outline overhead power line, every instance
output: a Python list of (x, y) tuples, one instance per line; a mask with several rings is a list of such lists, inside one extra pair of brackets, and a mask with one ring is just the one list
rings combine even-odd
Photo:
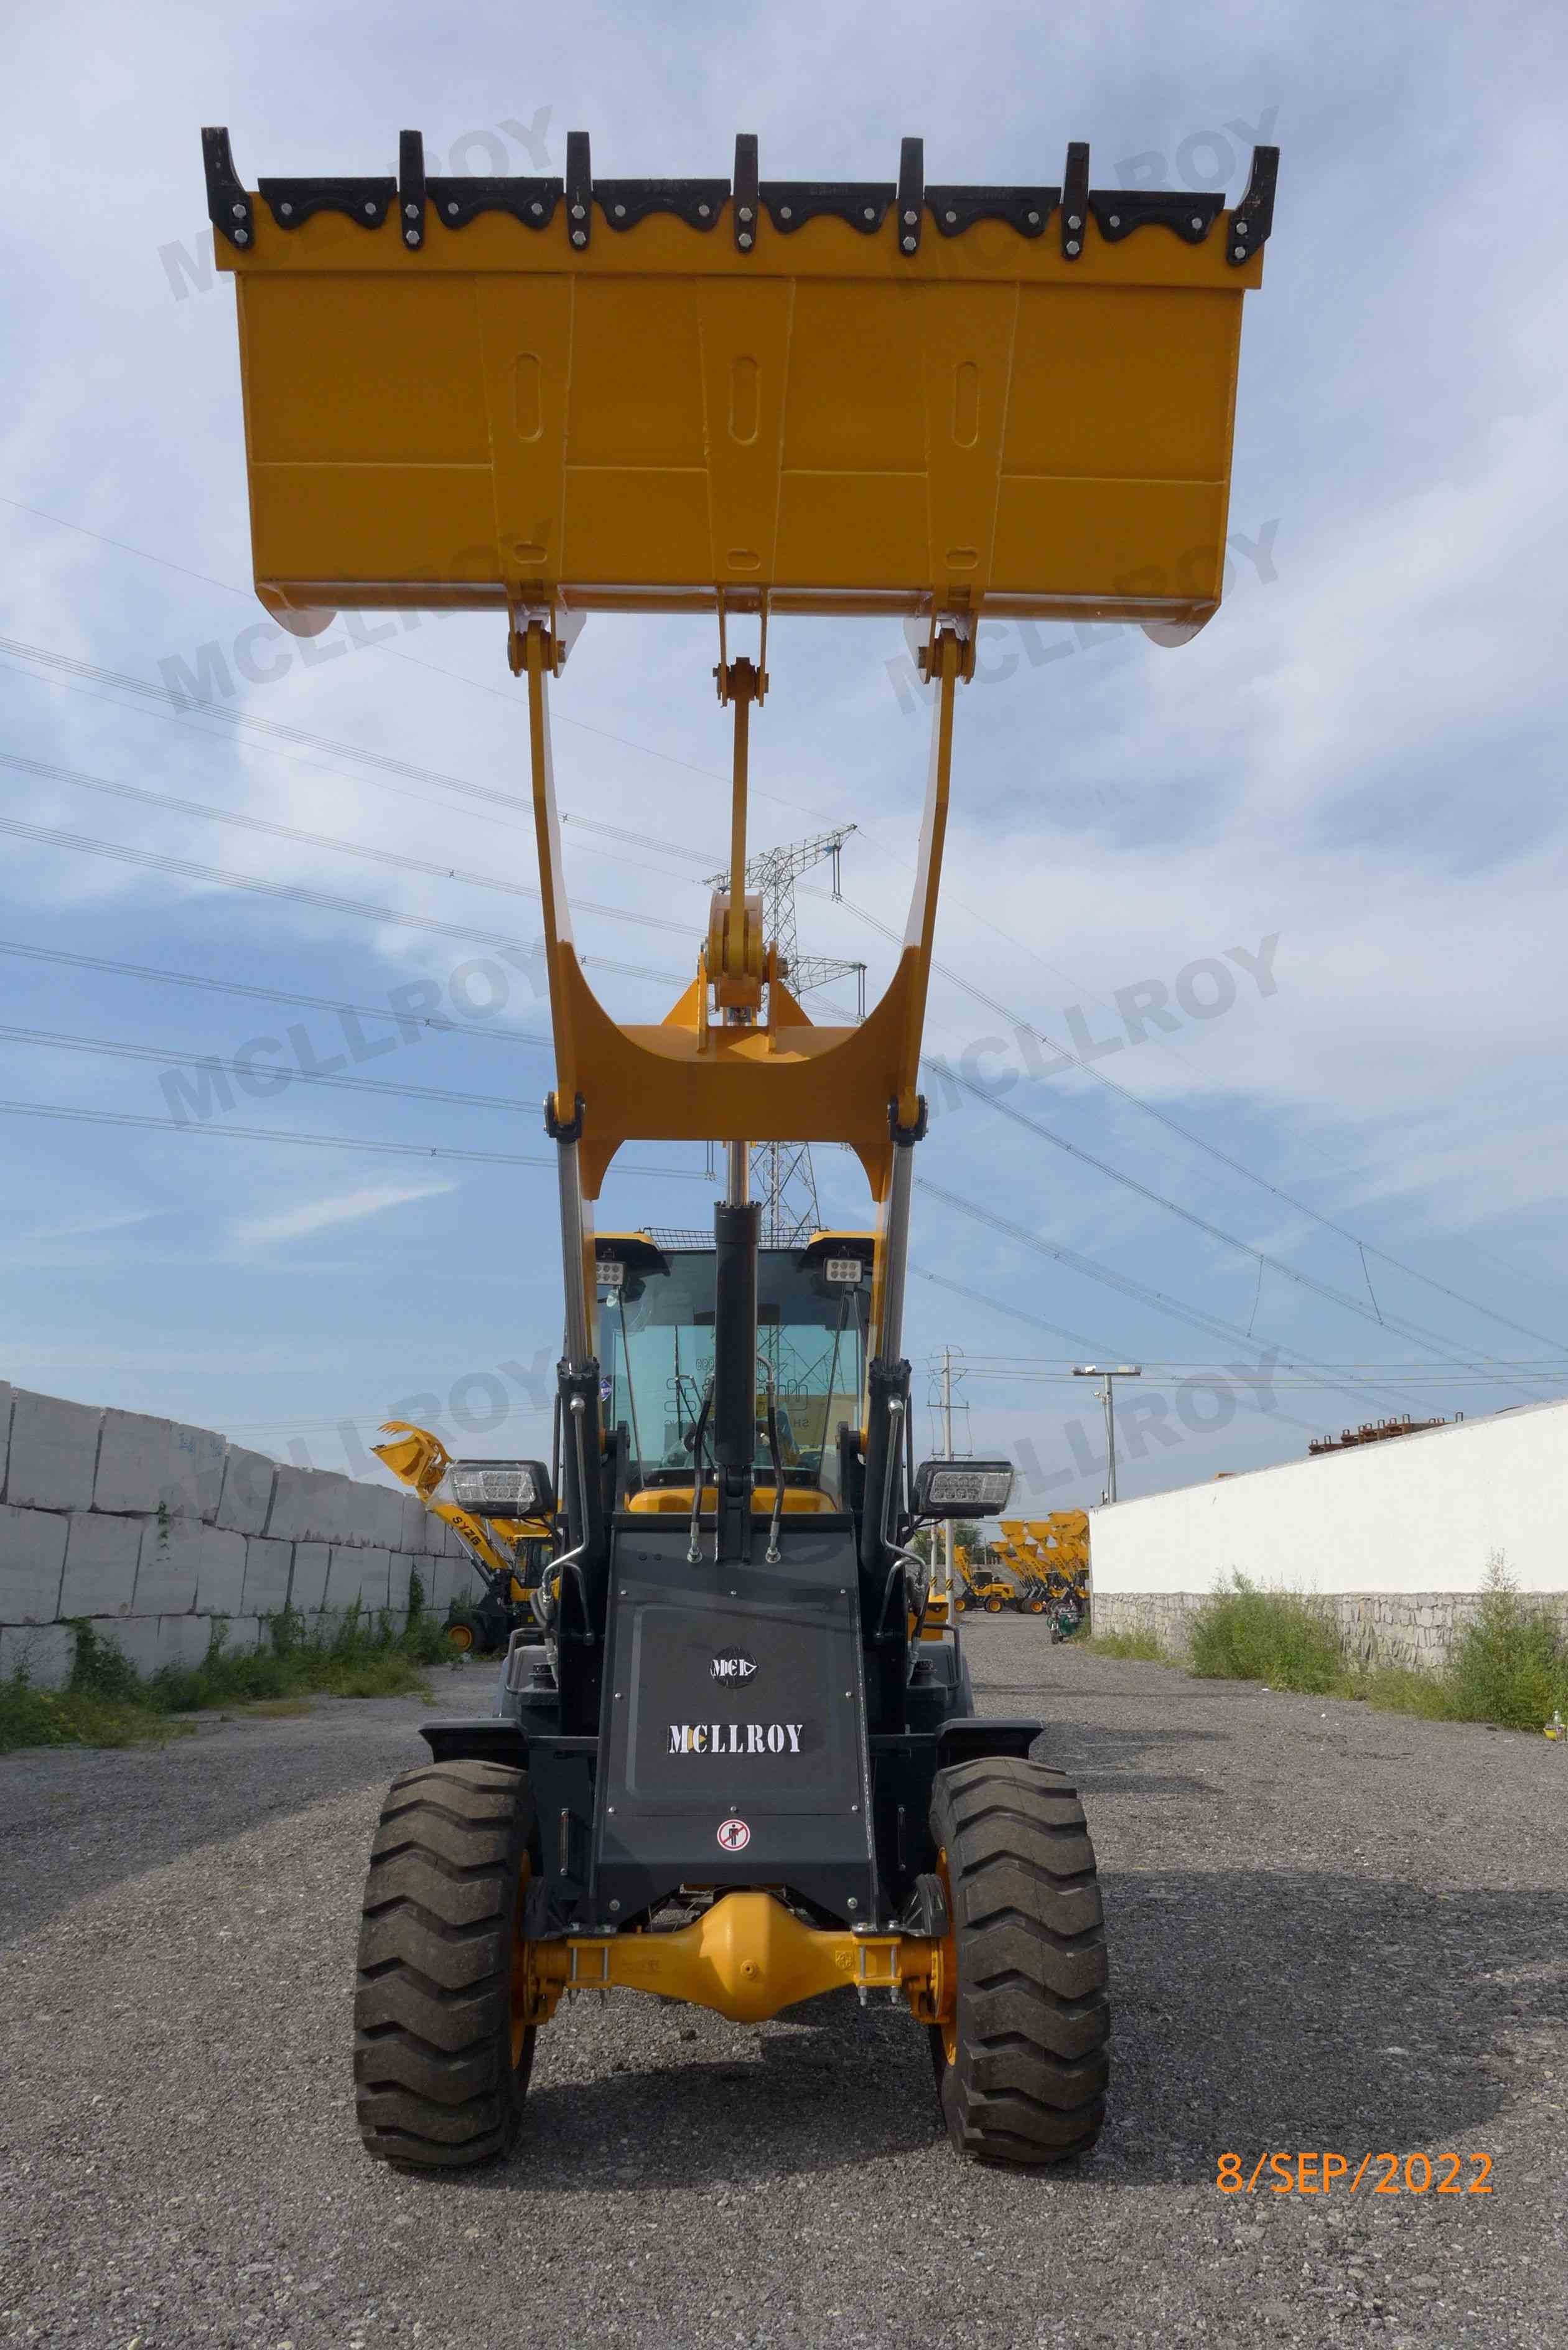
[[(513, 813), (518, 829), (534, 832), (532, 802), (526, 795), (511, 793), (262, 716), (249, 709), (176, 692), (141, 678), (16, 639), (0, 638), (0, 658), (27, 662), (53, 673), (54, 681), (86, 690), (97, 687), (131, 695), (152, 707), (164, 718), (188, 723), (209, 718), (272, 738), (275, 742), (353, 761), (385, 775), (401, 777)], [(707, 865), (709, 853), (636, 834), (572, 811), (562, 810), (562, 821), (582, 830)], [(728, 776), (654, 750), (555, 712), (559, 722), (724, 784)], [(458, 673), (440, 670), (436, 665), (416, 661), (412, 664), (454, 679)], [(490, 691), (472, 679), (457, 679), (476, 691)]]
[[(151, 685), (148, 681), (16, 639), (0, 638), (0, 655), (32, 662), (60, 674), (97, 681), (159, 705), (165, 715), (179, 716), (190, 711), (271, 735), (276, 740), (296, 743), (392, 774), (400, 774), (472, 797), (526, 813), (529, 804), (518, 795), (499, 792), (461, 778), (258, 716), (255, 712), (182, 694)], [(940, 962), (932, 966), (949, 982), (1026, 1030), (1046, 1048), (1078, 1067), (1146, 1115), (1154, 1118), (1187, 1141), (1213, 1157), (1323, 1227), (1414, 1279), (1440, 1292), (1465, 1308), (1568, 1353), (1568, 1346), (1552, 1336), (1512, 1320), (1491, 1306), (1470, 1297), (1372, 1243), (1363, 1243), (1359, 1235), (1260, 1174), (1241, 1160), (1086, 1063), (1068, 1048), (1056, 1045), (1033, 1024)], [(670, 843), (581, 817), (563, 816), (585, 829), (620, 838), (668, 855)], [(851, 904), (850, 911), (896, 942), (898, 931), (865, 909)], [(413, 663), (476, 689), (501, 693), (501, 689), (483, 688), (481, 682), (418, 660)], [(179, 571), (187, 569), (123, 542), (104, 540), (127, 551)], [(694, 766), (692, 762), (671, 758), (670, 763), (722, 781), (717, 771)], [(977, 910), (974, 917), (999, 936), (1012, 938), (994, 920)], [(970, 1089), (993, 1108), (1002, 1107), (979, 1087)], [(81, 527), (47, 515), (42, 517), (72, 530)], [(212, 581), (235, 594), (244, 593), (229, 583)], [(701, 851), (687, 851), (688, 857), (706, 862)], [(607, 730), (583, 726), (583, 731), (603, 734)], [(1012, 941), (1024, 951), (1033, 953), (1023, 941)], [(1333, 1292), (1334, 1302), (1344, 1303), (1343, 1293)], [(1427, 1336), (1418, 1325), (1404, 1326)], [(641, 751), (649, 747), (631, 743), (626, 746)], [(608, 735), (605, 738), (619, 742), (624, 738)], [(99, 538), (102, 535), (87, 532), (85, 536)], [(413, 661), (414, 656), (396, 654)]]
[(441, 1107), (503, 1110), (510, 1114), (537, 1114), (535, 1103), (524, 1098), (443, 1089), (356, 1076), (292, 1065), (225, 1061), (219, 1055), (0, 1024), (0, 1043), (70, 1051), (152, 1063), (167, 1069), (205, 1069), (254, 1091), (256, 1079), (277, 1079), (274, 1093), (296, 1081), (371, 1095), (431, 1103)]
[[(1444, 1337), (1422, 1325), (1371, 1310), (1362, 1301), (1243, 1240), (1060, 1135), (1011, 1104), (996, 1099), (972, 1082), (944, 1071), (959, 1087), (988, 1105), (1001, 1116), (1204, 1233), (1270, 1267), (1286, 1279), (1364, 1320), (1425, 1341), (1446, 1352)], [(1454, 1361), (1468, 1359), (1453, 1355)]]
[[(1369, 1253), (1465, 1307), (1568, 1354), (1568, 1344), (1516, 1321), (1412, 1265), (1314, 1208), (1154, 1104), (1123, 1086), (1069, 1047), (1058, 1044), (1018, 1010), (1006, 1005), (947, 964), (933, 958), (931, 968), (961, 992), (1009, 1021), (1051, 1052), (1136, 1109), (1362, 1252), (1364, 1274), (1366, 1255)], [(943, 1065), (941, 1074), (991, 1107), (1020, 1118), (1023, 1114), (1007, 1109), (995, 1097)], [(897, 944), (900, 934), (890, 925), (848, 899), (840, 900), (852, 915)]]
[[(940, 962), (934, 962), (932, 969), (970, 996), (1024, 1029), (1045, 1048), (1082, 1070), (1116, 1095), (1282, 1201), (1362, 1252), (1364, 1274), (1366, 1254), (1370, 1253), (1413, 1279), (1438, 1291), (1469, 1311), (1477, 1313), (1568, 1354), (1568, 1345), (1506, 1315), (1494, 1307), (1472, 1298), (1402, 1260), (1310, 1205), (1182, 1123), (1119, 1084), (1065, 1046), (1055, 1044), (1033, 1024)], [(518, 795), (500, 793), (468, 781), (403, 761), (257, 716), (253, 712), (173, 693), (152, 686), (150, 681), (17, 640), (0, 638), (0, 653), (36, 662), (56, 671), (101, 681), (161, 704), (173, 715), (192, 709), (237, 725), (248, 725), (283, 740), (296, 742), (391, 773), (399, 774), (524, 812), (529, 805)], [(668, 853), (669, 842), (634, 833), (626, 828), (604, 826), (586, 817), (572, 817), (579, 827)], [(846, 900), (852, 914), (896, 942), (898, 931), (865, 909)], [(975, 1098), (1004, 1115), (1022, 1117), (979, 1087), (955, 1077)], [(382, 861), (398, 862), (390, 852), (365, 852), (308, 834), (292, 836), (317, 845), (379, 856)], [(1112, 1179), (1136, 1186), (1136, 1179), (1125, 1177), (1086, 1153), (1082, 1155)], [(1345, 1307), (1347, 1295), (1327, 1284), (1317, 1284), (1324, 1297)], [(616, 910), (585, 906), (585, 910), (609, 914), (612, 918), (655, 921), (655, 918), (623, 916)], [(1389, 1325), (1441, 1342), (1418, 1325), (1396, 1322)], [(219, 820), (248, 822), (258, 829), (271, 829), (259, 820), (219, 816)], [(193, 813), (218, 816), (219, 812), (192, 807), (191, 803), (166, 803), (188, 807)], [(1294, 1274), (1286, 1268), (1289, 1277), (1314, 1286), (1309, 1276)], [(1173, 1205), (1145, 1187), (1146, 1195), (1168, 1206)], [(520, 885), (503, 885), (518, 894), (530, 894)], [(415, 869), (440, 872), (441, 868), (414, 863)], [(685, 926), (660, 922), (657, 926), (678, 931)], [(1064, 1149), (1074, 1148), (1053, 1136), (1044, 1136)], [(65, 777), (93, 785), (96, 779)], [(1249, 1249), (1248, 1243), (1231, 1241), (1230, 1244)], [(1283, 1260), (1262, 1260), (1283, 1267)], [(686, 854), (698, 859), (702, 853), (691, 850)], [(133, 796), (133, 787), (121, 787)], [(1173, 1212), (1190, 1213), (1177, 1208)]]
[[(88, 854), (220, 888), (240, 889), (336, 914), (343, 914), (493, 948), (504, 953), (529, 958), (539, 952), (538, 941), (533, 948), (514, 938), (468, 926), (456, 925), (306, 888), (233, 872), (88, 836), (0, 817), (0, 834), (78, 853)], [(596, 955), (580, 956), (584, 965), (649, 980), (677, 989), (690, 983), (683, 975), (631, 965)]]
[[(991, 1370), (976, 1366), (973, 1376), (982, 1382), (1010, 1386), (1072, 1386), (1078, 1373), (1072, 1370), (1028, 1372)], [(1449, 1371), (1440, 1378), (1424, 1374), (1414, 1383), (1436, 1392), (1450, 1393), (1460, 1387), (1468, 1393), (1479, 1388), (1501, 1388), (1511, 1384), (1487, 1374)], [(1283, 1390), (1322, 1395), (1330, 1388), (1353, 1389), (1356, 1382), (1344, 1375), (1330, 1383), (1319, 1378), (1282, 1377), (1271, 1370), (1267, 1378), (1271, 1392)], [(1177, 1387), (1225, 1375), (1222, 1370), (1211, 1366), (1150, 1375), (1144, 1366), (1139, 1374), (1143, 1387)], [(1568, 1383), (1568, 1365), (1550, 1375), (1559, 1388)], [(1360, 1375), (1370, 1385), (1368, 1375)]]
[[(927, 1282), (963, 1296), (975, 1304), (1033, 1326), (1055, 1331), (1056, 1326), (1043, 1321), (1023, 1309), (1006, 1304), (975, 1289), (917, 1266), (910, 1267)], [(1303, 1421), (1283, 1411), (1264, 1411), (1260, 1403), (1254, 1407), (1261, 1417), (1296, 1427), (1315, 1435), (1322, 1423)], [(1232, 1364), (1222, 1367), (1221, 1373), (1231, 1384), (1246, 1384), (1240, 1377), (1241, 1367)], [(1267, 1382), (1272, 1391), (1275, 1383), (1272, 1367), (1268, 1367)], [(1092, 1353), (1108, 1353), (1116, 1351), (1092, 1347)]]
[[(1147, 1116), (1155, 1118), (1195, 1147), (1209, 1153), (1322, 1226), (1361, 1246), (1359, 1236), (1251, 1168), (1088, 1064), (1066, 1047), (1054, 1044), (1032, 1024), (939, 962), (932, 967), (975, 999), (1024, 1027), (1044, 1045), (1076, 1066)], [(11, 639), (0, 639), (0, 652), (61, 671), (71, 670), (103, 680), (168, 706), (165, 714), (179, 715), (172, 696), (151, 686), (147, 681), (75, 660), (50, 650)], [(18, 501), (0, 501), (75, 534), (213, 587), (248, 601), (252, 588), (205, 575), (158, 555)], [(1557, 1347), (1561, 1342), (1508, 1320), (1493, 1308), (1461, 1293), (1369, 1242), (1364, 1245), (1385, 1262), (1468, 1307)], [(728, 780), (723, 774), (558, 712), (557, 722), (722, 784)], [(701, 863), (709, 861), (704, 851), (679, 848), (673, 844), (562, 811), (562, 820), (595, 833)], [(505, 690), (421, 660), (401, 647), (386, 647), (393, 658), (497, 699), (509, 699)], [(1065, 979), (1072, 977), (1043, 958), (1026, 941), (1016, 939), (982, 909), (961, 906), (974, 921)], [(297, 738), (314, 746), (359, 759), (374, 759), (379, 754), (361, 753), (358, 749), (294, 729)], [(483, 789), (429, 769), (410, 769), (422, 779), (473, 795)], [(864, 909), (852, 907), (851, 910), (897, 943), (899, 933)], [(196, 702), (188, 706), (221, 717), (247, 720), (254, 713), (229, 712), (215, 704)], [(1518, 1279), (1517, 1270), (1472, 1242), (1477, 1252)], [(527, 804), (515, 795), (492, 795), (523, 809)], [(1161, 1050), (1171, 1051), (1164, 1037), (1152, 1039)], [(780, 799), (779, 805), (806, 806)], [(776, 794), (763, 795), (779, 800)]]
[[(532, 886), (369, 845), (323, 835), (236, 810), (225, 809), (119, 781), (99, 777), (20, 754), (0, 752), (0, 764), (37, 777), (267, 836), (327, 850), (421, 876), (486, 889), (541, 904), (541, 892)], [(689, 938), (691, 925), (574, 897), (574, 910)]]
[[(444, 1144), (428, 1145), (237, 1126), (217, 1121), (177, 1127), (168, 1119), (135, 1114), (0, 1098), (0, 1113), (154, 1131), (166, 1136), (204, 1135), (270, 1144), (282, 1143), (422, 1159), (447, 1159), (507, 1166), (556, 1169), (556, 1158), (474, 1149)], [(701, 1170), (610, 1162), (609, 1174), (701, 1182), (711, 1186), (711, 1180)]]
[(554, 1051), (551, 1036), (544, 1033), (532, 1034), (496, 1024), (486, 1026), (442, 1013), (419, 1012), (385, 1003), (378, 1006), (265, 987), (254, 983), (178, 972), (0, 939), (0, 953), (171, 986), (275, 1003), (286, 1007), (309, 1009), (419, 1027), (439, 1033), (447, 1032), (549, 1053)]
[[(1087, 1276), (1188, 1325), (1251, 1347), (1255, 1359), (1264, 1359), (1264, 1351), (1258, 1341), (1230, 1324), (1171, 1298), (1144, 1284), (1103, 1266), (1061, 1243), (1048, 1241), (1009, 1220), (926, 1179), (917, 1177), (917, 1188), (1037, 1253), (1065, 1263)], [(1412, 1399), (1397, 1387), (1384, 1383), (1381, 1391), (1405, 1403)]]
[[(1446, 1362), (1405, 1358), (1359, 1360), (1323, 1365), (1323, 1369), (1355, 1375), (1368, 1375), (1396, 1370), (1410, 1374), (1429, 1373), (1448, 1378), (1451, 1369)], [(970, 1365), (1023, 1370), (1037, 1367), (1045, 1372), (1069, 1367), (1078, 1357), (1013, 1357), (980, 1353), (967, 1347), (965, 1358)], [(1204, 1358), (1156, 1358), (1142, 1357), (1143, 1372), (1180, 1374), (1225, 1367)], [(1511, 1370), (1540, 1371), (1568, 1375), (1568, 1367), (1542, 1358), (1511, 1358), (1502, 1367)], [(1276, 1357), (1275, 1369), (1287, 1374), (1309, 1366)]]

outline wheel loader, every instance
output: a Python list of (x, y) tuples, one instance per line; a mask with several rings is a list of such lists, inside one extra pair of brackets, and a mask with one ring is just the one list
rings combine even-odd
[(979, 1611), (995, 1615), (1016, 1607), (1019, 1598), (1018, 1588), (1005, 1577), (997, 1575), (989, 1561), (977, 1561), (968, 1545), (955, 1544), (954, 1559), (959, 1579), (954, 1605), (958, 1613)]
[(1016, 1604), (1020, 1612), (1051, 1617), (1054, 1638), (1073, 1638), (1089, 1610), (1089, 1520), (1084, 1511), (1059, 1512), (1042, 1521), (1002, 1521), (1002, 1550), (1004, 1562), (1020, 1578)]
[(552, 1522), (536, 1516), (520, 1518), (512, 1512), (508, 1497), (513, 1481), (509, 1464), (485, 1461), (453, 1462), (440, 1437), (405, 1421), (388, 1421), (379, 1431), (387, 1440), (371, 1448), (387, 1466), (457, 1538), (482, 1586), (478, 1600), (454, 1601), (446, 1624), (446, 1638), (455, 1656), (505, 1651), (514, 1635), (532, 1636), (534, 1597), (554, 1544)]
[(1048, 1590), (1044, 1571), (1024, 1543), (1012, 1536), (1005, 1523), (995, 1547), (1000, 1562), (1018, 1580), (1011, 1588), (1010, 1604), (1021, 1614), (1042, 1615), (1045, 1612)]
[[(550, 1459), (483, 1463), (490, 1507), (551, 1528), (538, 1645), (510, 1641), (493, 1716), (426, 1724), (429, 1757), (393, 1782), (372, 1846), (359, 1942), (354, 2068), (365, 2148), (408, 2168), (458, 2168), (506, 2153), (521, 2129), (536, 2033), (585, 1992), (655, 1993), (749, 2024), (832, 1991), (897, 2003), (928, 2036), (941, 2112), (960, 2154), (1004, 2166), (1054, 2163), (1092, 2147), (1105, 2114), (1108, 2013), (1102, 1910), (1085, 1816), (1038, 1721), (978, 1713), (960, 1641), (910, 1545), (919, 1527), (1007, 1506), (1007, 1463), (915, 1459), (904, 1322), (912, 1184), (928, 1118), (918, 1081), (960, 702), (984, 620), (1139, 624), (1162, 645), (1193, 637), (1220, 600), (1241, 312), (1272, 226), (1277, 150), (1258, 148), (1243, 195), (1096, 188), (1082, 142), (1050, 185), (929, 183), (918, 138), (886, 182), (763, 178), (757, 139), (741, 135), (727, 175), (602, 179), (579, 132), (555, 178), (428, 178), (420, 133), (402, 133), (395, 174), (240, 180), (224, 130), (202, 145), (216, 255), (236, 285), (255, 589), (275, 623), (308, 639), (343, 612), (459, 609), (496, 614), (525, 726), (556, 1068), (544, 1115), (556, 1168), (565, 1317)], [(903, 623), (930, 702), (931, 743), (910, 918), (883, 999), (854, 1027), (814, 1023), (745, 884), (750, 740), (769, 691), (769, 632), (797, 616)], [(657, 1024), (619, 1024), (588, 986), (566, 907), (550, 743), (550, 700), (587, 618), (707, 615), (732, 766), (729, 861), (681, 994)], [(700, 1247), (645, 1223), (596, 1236), (594, 1209), (623, 1143), (724, 1144), (727, 1180)], [(868, 1228), (781, 1246), (748, 1195), (748, 1146), (798, 1139), (847, 1146), (866, 1178)], [(706, 839), (696, 793), (669, 821)]]

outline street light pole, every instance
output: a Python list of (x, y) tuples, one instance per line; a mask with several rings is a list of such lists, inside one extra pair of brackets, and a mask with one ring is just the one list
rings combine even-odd
[(1136, 1378), (1141, 1375), (1141, 1366), (1125, 1365), (1103, 1367), (1092, 1365), (1074, 1367), (1074, 1376), (1103, 1378), (1105, 1383), (1101, 1393), (1106, 1417), (1107, 1461), (1107, 1483), (1102, 1497), (1103, 1503), (1114, 1504), (1117, 1500), (1114, 1413), (1114, 1380), (1118, 1378)]

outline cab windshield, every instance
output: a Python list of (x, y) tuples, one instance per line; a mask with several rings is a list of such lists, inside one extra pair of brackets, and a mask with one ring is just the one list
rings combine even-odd
[[(711, 1249), (678, 1248), (661, 1252), (660, 1263), (599, 1266), (599, 1352), (606, 1377), (605, 1413), (609, 1425), (627, 1429), (634, 1485), (691, 1482), (695, 1431), (713, 1371), (716, 1258)], [(773, 1371), (780, 1447), (786, 1483), (818, 1486), (837, 1493), (837, 1427), (859, 1424), (870, 1274), (857, 1259), (828, 1258), (818, 1253), (764, 1248), (759, 1251), (755, 1468), (772, 1481), (772, 1459), (766, 1429), (767, 1367)], [(711, 1469), (711, 1423), (704, 1440), (704, 1467)]]

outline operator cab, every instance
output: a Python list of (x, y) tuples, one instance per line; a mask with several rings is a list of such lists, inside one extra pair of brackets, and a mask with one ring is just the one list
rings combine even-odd
[[(628, 1507), (643, 1511), (690, 1504), (697, 1435), (713, 1376), (717, 1260), (712, 1242), (698, 1232), (599, 1235), (595, 1242), (598, 1342), (604, 1415), (607, 1428), (626, 1434)], [(805, 1244), (758, 1249), (754, 1469), (771, 1495), (774, 1471), (766, 1417), (771, 1382), (785, 1492), (821, 1494), (831, 1508), (840, 1507), (838, 1429), (862, 1425), (875, 1242), (871, 1233), (818, 1232)], [(713, 1471), (711, 1418), (701, 1440), (704, 1474)]]

